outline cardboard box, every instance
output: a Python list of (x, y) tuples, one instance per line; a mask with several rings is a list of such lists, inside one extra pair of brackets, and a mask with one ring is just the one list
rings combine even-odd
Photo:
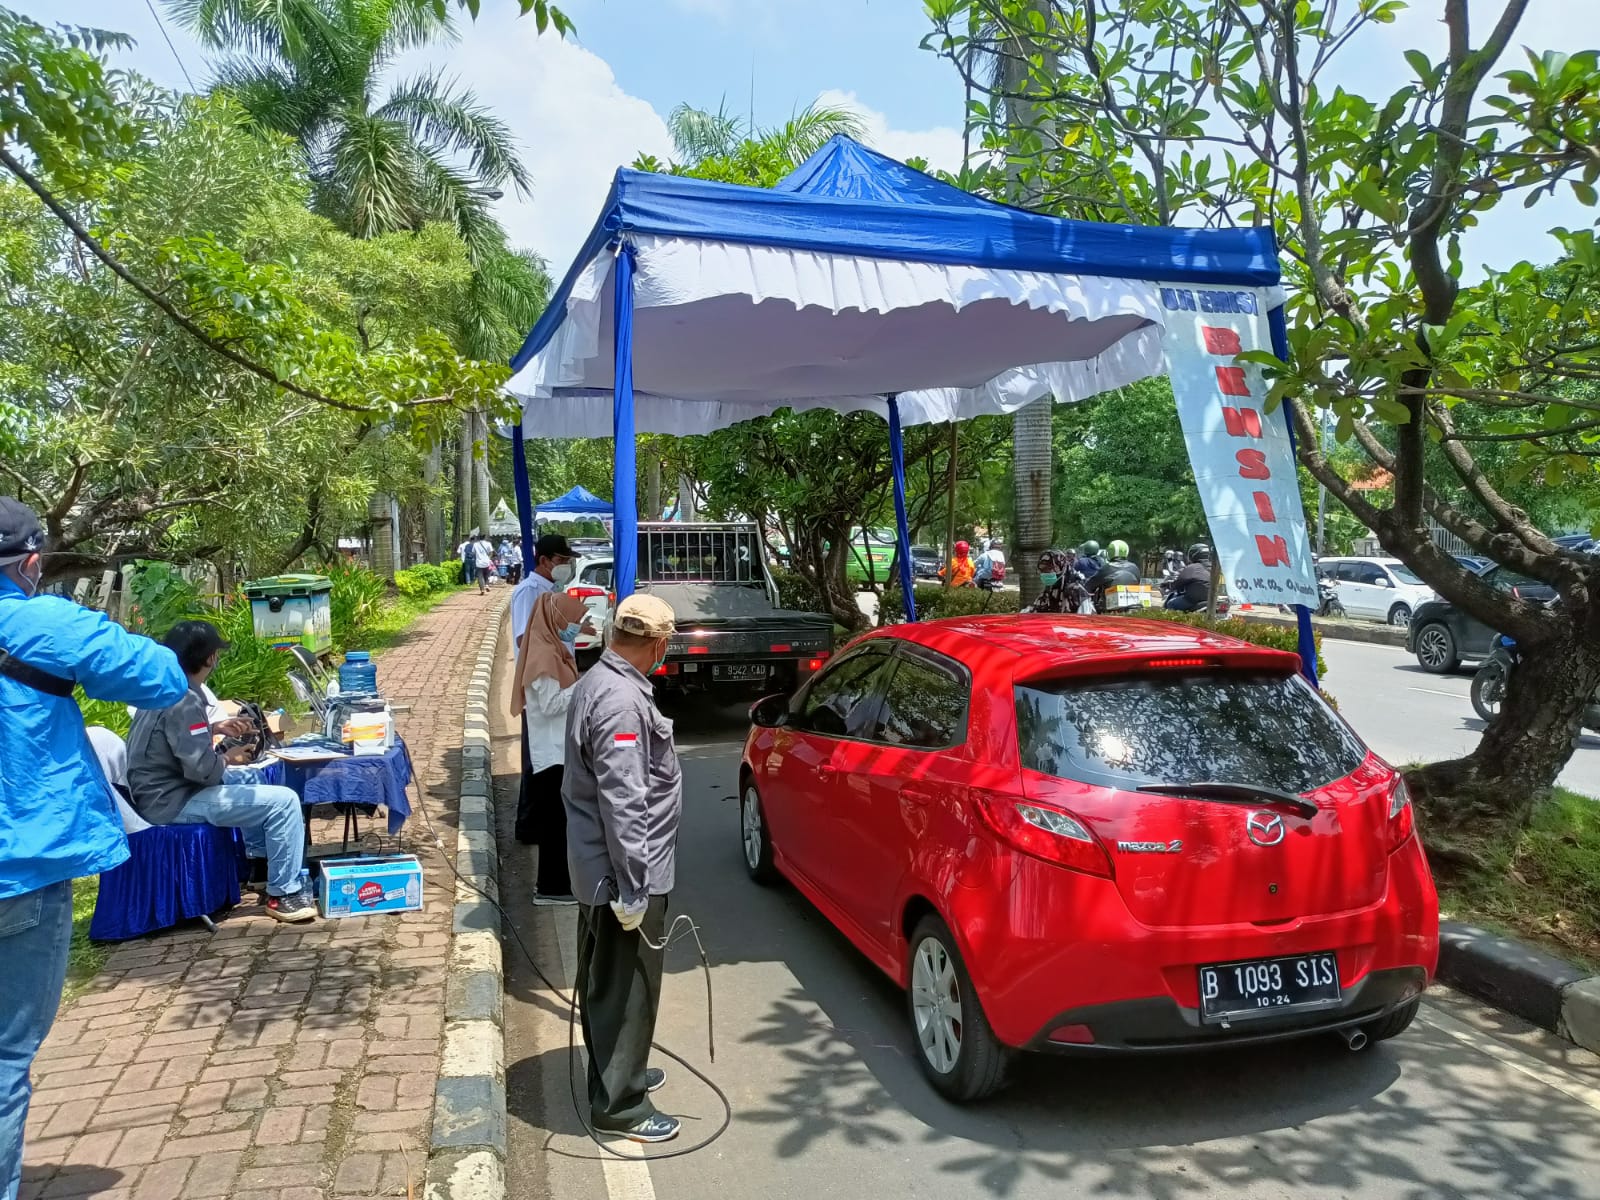
[(320, 886), (318, 900), (319, 913), (327, 919), (421, 910), (423, 906), (422, 870), (414, 854), (377, 857), (325, 859), (319, 861)]
[(1109, 587), (1106, 591), (1106, 606), (1108, 610), (1120, 610), (1136, 608), (1156, 607), (1159, 603), (1155, 589), (1147, 585)]

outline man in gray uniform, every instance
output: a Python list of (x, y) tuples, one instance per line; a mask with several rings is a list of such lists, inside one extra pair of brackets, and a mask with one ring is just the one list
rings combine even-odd
[(668, 895), (675, 881), (675, 849), (682, 805), (682, 784), (671, 724), (656, 708), (649, 677), (664, 659), (676, 619), (671, 608), (659, 598), (635, 594), (617, 606), (610, 645), (595, 666), (575, 684), (567, 725), (563, 800), (567, 813), (570, 874), (579, 907), (576, 987), (589, 1062), (588, 1087), (593, 1128), (641, 1142), (665, 1142), (679, 1134), (680, 1121), (657, 1111), (648, 1096), (665, 1082), (664, 1072), (647, 1065), (658, 1010)]

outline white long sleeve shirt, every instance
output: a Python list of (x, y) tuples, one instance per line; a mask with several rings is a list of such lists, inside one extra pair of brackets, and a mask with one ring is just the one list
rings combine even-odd
[(527, 740), (532, 772), (537, 773), (564, 762), (566, 717), (572, 700), (573, 688), (560, 689), (554, 678), (546, 676), (534, 680), (524, 688)]

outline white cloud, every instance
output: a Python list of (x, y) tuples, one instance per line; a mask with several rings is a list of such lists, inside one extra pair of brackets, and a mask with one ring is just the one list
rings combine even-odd
[(911, 157), (922, 157), (934, 168), (956, 173), (961, 166), (962, 136), (958, 128), (943, 126), (916, 131), (893, 128), (884, 114), (863, 104), (855, 92), (830, 89), (818, 95), (817, 103), (823, 106), (847, 108), (857, 113), (865, 128), (866, 142), (874, 148), (901, 161)]
[(516, 5), (485, 5), (478, 24), (465, 29), (462, 41), (449, 56), (448, 68), (513, 128), (534, 184), (532, 195), (524, 198), (509, 194), (495, 207), (514, 245), (532, 248), (545, 257), (558, 281), (593, 225), (617, 167), (630, 164), (641, 152), (667, 158), (672, 147), (664, 120), (647, 102), (624, 92), (606, 61), (572, 41), (538, 35), (531, 20), (516, 20)]

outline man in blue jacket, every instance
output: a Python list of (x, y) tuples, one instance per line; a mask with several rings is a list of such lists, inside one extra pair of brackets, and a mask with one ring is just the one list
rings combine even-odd
[(148, 639), (130, 634), (103, 615), (61, 597), (39, 596), (44, 534), (34, 513), (13, 499), (0, 496), (0, 964), (0, 1177), (0, 1200), (16, 1200), (20, 1189), (23, 1132), (30, 1096), (29, 1066), (55, 1018), (65, 977), (71, 935), (73, 879), (111, 869), (128, 858), (127, 844), (120, 819), (72, 694), (75, 683), (92, 698), (150, 707), (174, 705), (189, 687), (175, 653)]

